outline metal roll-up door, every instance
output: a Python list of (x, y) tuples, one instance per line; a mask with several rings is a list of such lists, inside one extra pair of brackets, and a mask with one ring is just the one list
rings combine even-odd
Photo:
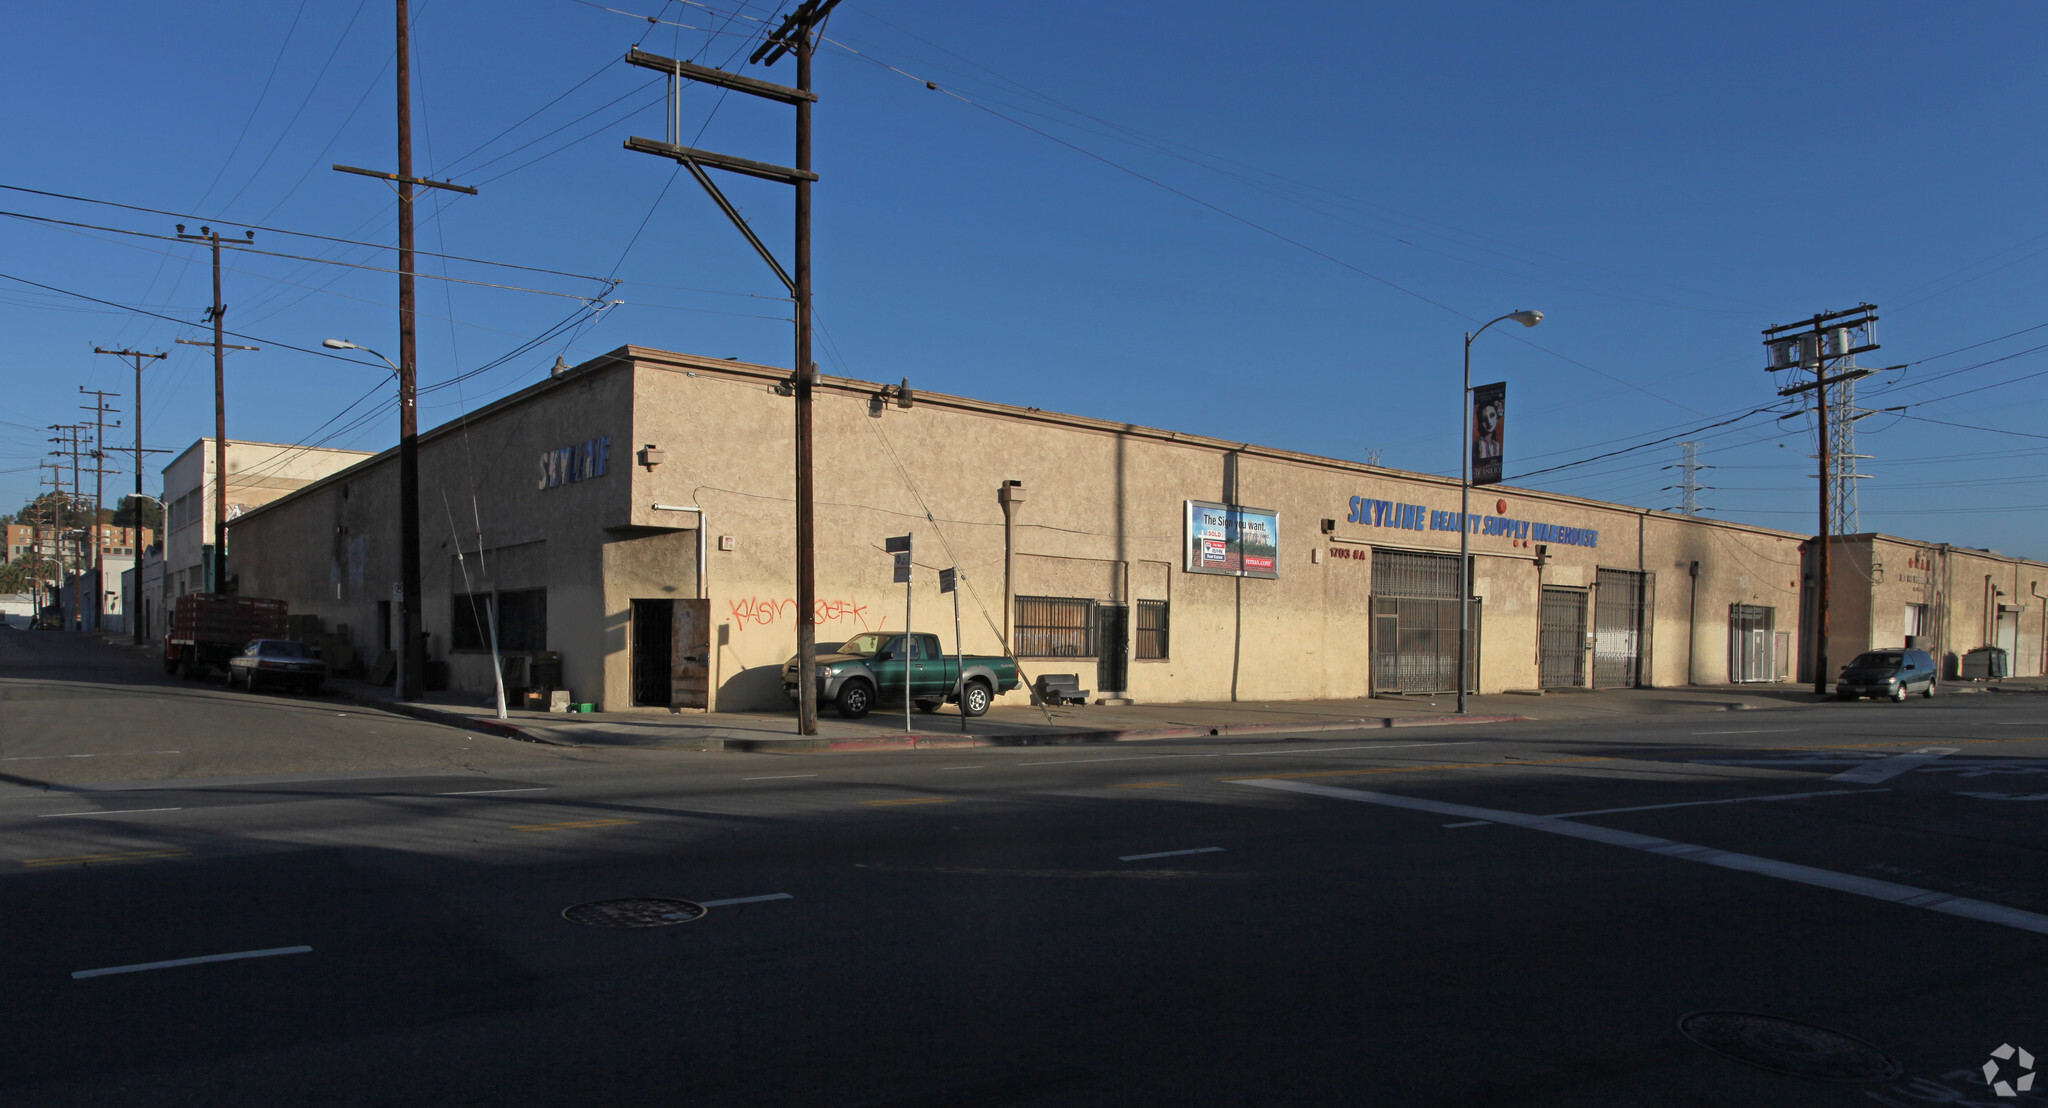
[(1618, 688), (1635, 687), (1640, 683), (1645, 593), (1644, 574), (1636, 571), (1598, 569), (1594, 619), (1594, 688)]
[(1547, 586), (1542, 589), (1539, 619), (1539, 685), (1544, 688), (1583, 688), (1585, 683), (1586, 590), (1578, 588)]
[[(1370, 603), (1371, 626), (1372, 692), (1422, 695), (1457, 691), (1457, 647), (1460, 620), (1458, 556), (1418, 552), (1375, 550), (1373, 554), (1373, 592)], [(1468, 688), (1476, 691), (1479, 681), (1481, 603), (1472, 601), (1468, 641)]]

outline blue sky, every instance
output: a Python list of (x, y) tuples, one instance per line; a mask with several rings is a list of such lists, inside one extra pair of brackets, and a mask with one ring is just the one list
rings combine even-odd
[[(1709, 427), (1779, 401), (1759, 343), (1762, 328), (1873, 301), (1880, 343), (1858, 401), (1888, 411), (1860, 421), (1862, 528), (2048, 558), (2048, 298), (2048, 211), (2041, 203), (2043, 5), (1490, 3), (1306, 4), (1281, 13), (1225, 3), (957, 5), (918, 0), (843, 0), (817, 64), (816, 282), (823, 370), (944, 391), (1434, 472), (1454, 472), (1462, 332), (1525, 306), (1547, 313), (1540, 328), (1495, 327), (1475, 347), (1475, 380), (1510, 382), (1508, 480), (1656, 508), (1674, 505), (1679, 439), (1700, 441), (1713, 515), (1807, 532), (1814, 528), (1811, 426), (1779, 408)], [(38, 5), (12, 12), (3, 211), (0, 282), (9, 387), (0, 396), (0, 506), (30, 497), (51, 425), (81, 418), (79, 387), (116, 390), (128, 444), (133, 374), (94, 345), (172, 351), (148, 371), (142, 398), (149, 446), (177, 449), (212, 431), (211, 353), (172, 340), (207, 337), (208, 265), (200, 248), (122, 233), (259, 226), (255, 248), (319, 261), (236, 253), (226, 278), (227, 324), (266, 349), (229, 359), (230, 435), (380, 450), (396, 440), (386, 373), (293, 349), (340, 336), (396, 354), (394, 276), (395, 234), (392, 191), (327, 165), (393, 166), (390, 0), (271, 3)], [(423, 200), (421, 249), (550, 271), (423, 258), (422, 271), (485, 284), (420, 281), (422, 385), (422, 420), (436, 422), (625, 342), (787, 365), (791, 343), (780, 286), (684, 173), (620, 143), (664, 134), (661, 79), (619, 60), (630, 45), (738, 69), (770, 6), (642, 0), (429, 0), (414, 7), (416, 170), (482, 188)], [(789, 110), (693, 87), (683, 98), (684, 128), (698, 146), (783, 163), (791, 157)], [(781, 186), (723, 179), (765, 238), (787, 258), (789, 193)], [(19, 191), (24, 188), (177, 213), (164, 215)]]

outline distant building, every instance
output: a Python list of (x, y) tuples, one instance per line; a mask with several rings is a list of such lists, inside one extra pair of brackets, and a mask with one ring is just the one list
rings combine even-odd
[[(167, 510), (161, 574), (152, 593), (146, 581), (141, 602), (149, 611), (161, 613), (182, 594), (217, 590), (211, 557), (215, 515), (215, 440), (202, 437), (164, 468), (163, 500)], [(275, 500), (325, 476), (371, 457), (368, 452), (230, 440), (226, 443), (227, 479), (226, 485), (227, 517), (231, 520), (246, 511)]]

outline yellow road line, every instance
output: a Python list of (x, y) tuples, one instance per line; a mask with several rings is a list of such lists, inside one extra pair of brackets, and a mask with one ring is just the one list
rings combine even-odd
[(640, 821), (631, 819), (603, 819), (599, 820), (588, 820), (539, 825), (514, 825), (511, 830), (530, 831), (538, 831), (633, 824)]
[(1272, 780), (1403, 773), (1485, 768), (1513, 768), (1522, 766), (1611, 761), (1616, 759), (1608, 757), (1574, 757), (1539, 760), (1522, 760), (1507, 762), (1442, 764), (1257, 775), (1217, 778), (1221, 781)]
[(32, 867), (43, 867), (132, 860), (179, 857), (189, 856), (190, 851), (174, 850), (160, 851), (143, 851), (23, 860), (23, 864)]
[(923, 804), (944, 803), (953, 802), (952, 798), (934, 797), (924, 797), (922, 798), (913, 798), (867, 801), (861, 803), (870, 806), (893, 806)]

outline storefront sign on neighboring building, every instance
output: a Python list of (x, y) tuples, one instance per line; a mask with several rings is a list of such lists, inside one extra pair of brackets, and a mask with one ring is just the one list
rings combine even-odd
[(1261, 578), (1277, 578), (1278, 530), (1275, 511), (1189, 500), (1185, 502), (1186, 540), (1185, 568), (1189, 572)]
[(582, 443), (542, 453), (539, 458), (538, 489), (546, 489), (605, 475), (608, 468), (610, 436), (599, 436)]

